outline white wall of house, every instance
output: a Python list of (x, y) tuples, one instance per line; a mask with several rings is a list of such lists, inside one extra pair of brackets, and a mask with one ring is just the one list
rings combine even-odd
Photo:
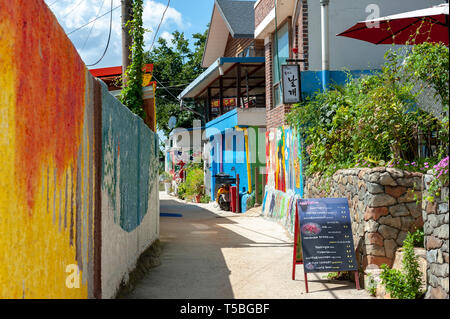
[[(388, 50), (394, 47), (391, 45), (377, 45), (362, 41), (340, 36), (335, 35), (346, 30), (358, 22), (366, 20), (371, 13), (371, 11), (366, 12), (367, 6), (371, 4), (378, 5), (380, 17), (425, 8), (444, 3), (442, 0), (343, 0), (330, 0), (329, 5), (329, 62), (330, 70), (341, 70), (344, 68), (350, 70), (359, 70), (378, 69), (384, 62), (384, 53)], [(321, 49), (321, 9), (319, 0), (308, 0), (308, 23), (309, 51), (309, 70), (314, 71), (322, 70)], [(393, 46), (399, 48), (400, 46)]]

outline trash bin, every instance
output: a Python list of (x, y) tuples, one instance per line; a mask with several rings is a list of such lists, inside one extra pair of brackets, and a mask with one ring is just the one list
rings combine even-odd
[(236, 212), (236, 193), (237, 191), (236, 186), (231, 186), (230, 188), (231, 204), (231, 210), (232, 212)]
[(231, 185), (236, 184), (236, 178), (235, 178), (230, 175), (226, 174), (222, 172), (213, 176), (215, 178), (214, 197), (218, 196), (217, 195), (217, 192), (221, 185), (224, 184), (229, 184)]

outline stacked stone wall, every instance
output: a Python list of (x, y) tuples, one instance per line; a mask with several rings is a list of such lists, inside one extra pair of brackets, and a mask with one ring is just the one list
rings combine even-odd
[[(449, 205), (448, 201), (449, 197), (449, 183), (440, 188), (440, 195), (431, 202), (423, 199), (422, 208), (422, 214), (424, 222), (424, 243), (426, 251), (427, 267), (427, 290), (425, 298), (430, 299), (442, 299), (449, 298)], [(424, 198), (435, 195), (429, 193), (431, 181), (435, 178), (430, 174), (425, 174), (423, 180)]]
[(423, 226), (421, 206), (422, 192), (422, 174), (409, 172), (393, 168), (378, 167), (373, 169), (367, 168), (339, 170), (332, 176), (328, 178), (318, 175), (307, 177), (305, 185), (305, 198), (331, 197), (348, 199), (352, 222), (352, 229), (358, 264), (361, 272), (368, 268), (377, 268), (383, 264), (392, 266), (397, 248), (401, 247), (407, 233)]

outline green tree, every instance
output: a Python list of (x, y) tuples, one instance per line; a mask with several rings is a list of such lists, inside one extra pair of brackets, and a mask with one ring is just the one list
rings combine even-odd
[[(208, 29), (203, 33), (197, 33), (192, 36), (194, 40), (193, 49), (190, 48), (189, 41), (182, 32), (176, 31), (172, 33), (173, 38), (169, 42), (165, 39), (159, 38), (155, 47), (149, 52), (145, 52), (145, 63), (154, 63), (154, 68), (153, 75), (159, 88), (156, 95), (157, 111), (157, 121), (158, 129), (162, 130), (167, 137), (171, 130), (168, 126), (168, 121), (171, 116), (175, 116), (177, 119), (176, 127), (192, 127), (192, 121), (196, 119), (203, 120), (200, 116), (188, 111), (180, 109), (180, 103), (177, 97), (193, 80), (203, 72), (201, 65), (202, 57), (206, 41)], [(197, 112), (203, 113), (203, 108), (190, 105), (188, 106)]]
[(123, 104), (127, 106), (131, 111), (144, 118), (144, 112), (142, 107), (143, 101), (142, 85), (144, 61), (144, 34), (146, 30), (143, 27), (143, 22), (142, 18), (143, 10), (143, 0), (135, 0), (133, 3), (133, 12), (132, 17), (134, 18), (126, 23), (130, 28), (129, 32), (132, 38), (131, 57), (131, 63), (126, 71), (126, 79), (127, 77), (126, 85), (122, 90), (120, 98)]

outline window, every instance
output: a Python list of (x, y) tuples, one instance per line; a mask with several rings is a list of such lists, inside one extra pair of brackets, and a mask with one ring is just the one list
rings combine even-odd
[(281, 65), (286, 63), (286, 61), (289, 57), (289, 24), (285, 23), (277, 32), (274, 36), (273, 43), (273, 79), (274, 101), (274, 108), (282, 103), (281, 75)]

